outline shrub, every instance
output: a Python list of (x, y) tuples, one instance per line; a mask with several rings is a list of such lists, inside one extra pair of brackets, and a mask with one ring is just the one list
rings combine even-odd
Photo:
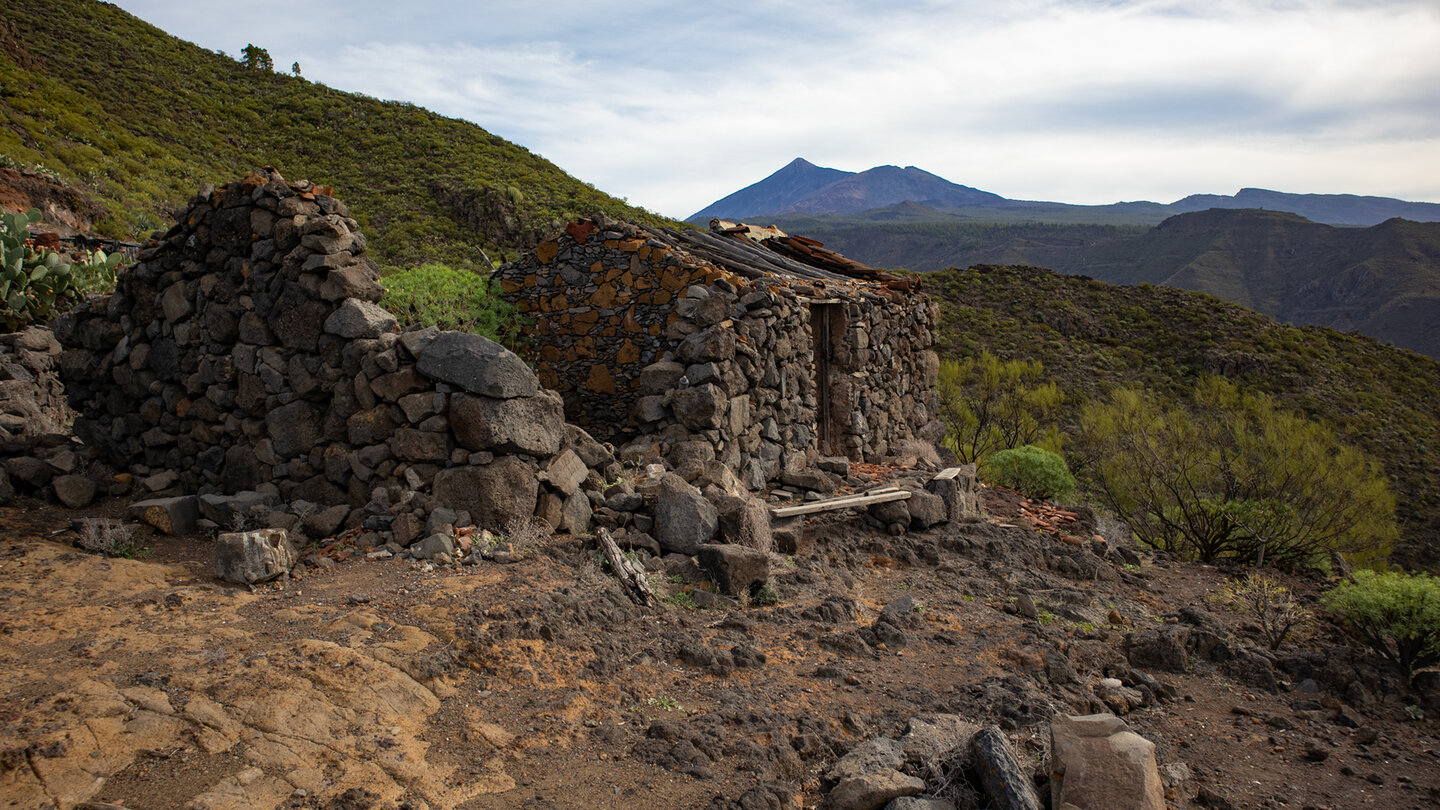
[(1197, 381), (1190, 406), (1167, 406), (1146, 390), (1117, 389), (1108, 402), (1093, 401), (1082, 412), (1078, 450), (1090, 459), (1085, 468), (1093, 487), (1145, 544), (1204, 562), (1226, 557), (1244, 562), (1290, 567), (1323, 566), (1333, 550), (1366, 557), (1383, 556), (1398, 533), (1394, 519), (1395, 503), (1382, 468), (1365, 454), (1342, 442), (1331, 428), (1280, 407), (1271, 397), (1214, 376)]
[(1440, 578), (1422, 573), (1412, 574), (1357, 570), (1352, 580), (1341, 582), (1326, 595), (1326, 606), (1360, 634), (1369, 646), (1398, 667), (1408, 682), (1416, 669), (1440, 662)]
[(1046, 500), (1066, 500), (1074, 496), (1075, 482), (1062, 456), (1034, 445), (1027, 446), (998, 452), (991, 455), (982, 463), (980, 471), (982, 478), (990, 483), (1012, 488), (1031, 498)]
[(1259, 624), (1271, 651), (1278, 650), (1285, 640), (1293, 636), (1299, 638), (1308, 635), (1313, 618), (1312, 612), (1298, 604), (1290, 590), (1276, 581), (1252, 572), (1242, 579), (1238, 578), (1227, 580), (1221, 591), (1216, 595), (1215, 600), (1229, 609), (1247, 616)]
[(474, 272), (458, 270), (436, 263), (432, 263), (397, 272), (382, 279), (386, 292), (380, 303), (406, 325), (435, 326), (447, 330), (458, 330), (480, 335), (513, 346), (519, 335), (522, 322), (513, 307), (501, 297), (498, 282)]

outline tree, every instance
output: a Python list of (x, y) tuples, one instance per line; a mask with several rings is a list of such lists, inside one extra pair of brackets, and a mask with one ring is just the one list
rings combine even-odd
[(1357, 570), (1351, 580), (1340, 582), (1326, 597), (1326, 606), (1360, 634), (1369, 646), (1396, 665), (1409, 683), (1415, 669), (1440, 662), (1440, 578), (1421, 573), (1413, 574)]
[(962, 362), (942, 361), (937, 386), (940, 397), (940, 418), (946, 426), (945, 444), (964, 462), (978, 462), (995, 451), (1036, 444), (1055, 451), (1060, 450), (1061, 438), (1053, 422), (1064, 397), (1056, 384), (1043, 382), (1043, 366), (1037, 361), (1005, 361), (984, 350), (978, 358), (973, 357)]
[(292, 65), (291, 71), (293, 76), (300, 77), (302, 73), (300, 65), (298, 61), (295, 61)]
[(1373, 557), (1383, 556), (1398, 533), (1393, 515), (1395, 502), (1380, 466), (1359, 451), (1342, 443), (1330, 428), (1279, 408), (1267, 394), (1242, 391), (1224, 378), (1206, 377), (1196, 383), (1189, 407), (1163, 407), (1151, 393), (1119, 388), (1108, 402), (1092, 403), (1081, 411), (1080, 452), (1088, 458), (1091, 483), (1110, 507), (1129, 521), (1138, 539), (1147, 544), (1207, 563), (1221, 557), (1284, 566), (1320, 565), (1332, 550)]
[(267, 50), (253, 44), (247, 44), (242, 51), (241, 65), (247, 68), (267, 72), (274, 72), (273, 60)]

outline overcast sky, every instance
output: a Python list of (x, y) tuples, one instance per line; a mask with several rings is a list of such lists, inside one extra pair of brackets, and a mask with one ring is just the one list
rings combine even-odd
[(1012, 198), (1095, 204), (1144, 199), (1167, 203), (1191, 193), (1232, 194), (1246, 185), (1300, 193), (1355, 193), (1440, 202), (1440, 3), (1435, 0), (1064, 0), (833, 2), (534, 2), (242, 0), (117, 0), (120, 7), (182, 39), (236, 56), (248, 42), (264, 47), (282, 69), (298, 61), (305, 77), (333, 87), (411, 103), (470, 121), (536, 152), (598, 188), (658, 212), (681, 218), (801, 157), (819, 165), (854, 171), (885, 164), (914, 165), (950, 180)]

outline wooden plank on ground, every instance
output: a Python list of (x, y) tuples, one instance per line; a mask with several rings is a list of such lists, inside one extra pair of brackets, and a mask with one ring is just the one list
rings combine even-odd
[(888, 490), (813, 502), (796, 506), (771, 508), (772, 518), (782, 518), (842, 509), (846, 509), (893, 501), (911, 499), (912, 492), (889, 487)]

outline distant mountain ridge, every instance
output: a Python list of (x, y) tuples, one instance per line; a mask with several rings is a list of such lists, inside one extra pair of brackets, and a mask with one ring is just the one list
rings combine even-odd
[(1174, 216), (1153, 227), (1069, 224), (938, 222), (905, 218), (882, 222), (871, 211), (865, 220), (793, 216), (776, 219), (781, 228), (813, 237), (851, 258), (876, 266), (926, 272), (985, 264), (1030, 265), (1122, 285), (1153, 284), (1204, 292), (1287, 322), (1355, 331), (1440, 359), (1440, 223), (1392, 219), (1370, 227), (1340, 227), (1317, 223), (1292, 213), (1266, 210), (1213, 208)]
[(1372, 226), (1396, 217), (1419, 221), (1440, 221), (1440, 203), (1412, 202), (1391, 198), (1345, 194), (1298, 194), (1246, 187), (1234, 195), (1193, 194), (1170, 204), (1140, 201), (1088, 206), (1053, 202), (1014, 200), (950, 181), (916, 167), (879, 166), (858, 173), (820, 167), (798, 158), (768, 177), (715, 202), (686, 219), (700, 225), (712, 218), (741, 219), (800, 214), (817, 215), (865, 215), (885, 221), (888, 208), (906, 206), (896, 218), (947, 220), (1113, 224), (1155, 224), (1170, 216), (1213, 208), (1274, 210), (1295, 213), (1321, 224), (1345, 226)]

